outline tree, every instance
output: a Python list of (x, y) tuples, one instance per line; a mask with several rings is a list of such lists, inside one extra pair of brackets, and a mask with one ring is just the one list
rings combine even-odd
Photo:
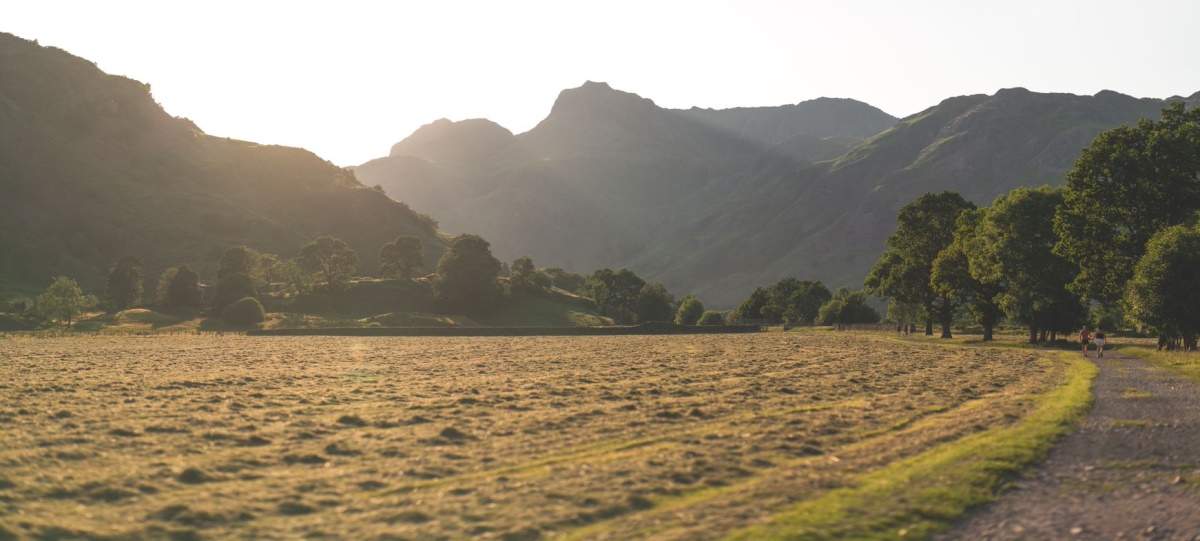
[(962, 212), (958, 219), (952, 244), (942, 251), (934, 262), (930, 280), (934, 292), (959, 304), (967, 304), (974, 320), (983, 328), (983, 341), (992, 341), (994, 334), (994, 328), (1003, 314), (997, 298), (1003, 291), (1003, 282), (983, 282), (971, 274), (969, 261), (967, 255), (967, 246), (978, 242), (977, 235), (978, 225), (986, 215), (988, 209), (975, 209)]
[(880, 319), (879, 313), (873, 308), (869, 304), (866, 294), (860, 291), (851, 292), (845, 288), (841, 288), (832, 296), (830, 300), (820, 307), (816, 318), (817, 324), (824, 325), (866, 323), (877, 323)]
[(246, 297), (229, 304), (222, 312), (222, 319), (234, 325), (247, 327), (255, 325), (265, 320), (265, 311), (261, 303), (257, 298), (251, 297)]
[(144, 265), (140, 257), (131, 254), (121, 258), (108, 272), (105, 295), (108, 307), (114, 312), (128, 309), (140, 302), (142, 296)]
[(501, 300), (502, 293), (497, 279), (501, 264), (499, 260), (493, 256), (490, 250), (490, 243), (476, 235), (464, 234), (453, 239), (449, 247), (437, 264), (437, 275), (433, 281), (433, 293), (436, 300), (442, 305), (443, 309), (453, 312), (472, 314), (484, 312), (494, 307)]
[(571, 293), (578, 293), (582, 290), (587, 278), (581, 274), (569, 272), (559, 267), (548, 267), (541, 270), (551, 278), (553, 287), (555, 287)]
[(1073, 169), (1067, 173), (1064, 201), (1055, 218), (1054, 228), (1059, 240), (1054, 252), (1078, 266), (1080, 270), (1070, 286), (1075, 293), (1107, 302), (1120, 298), (1151, 238), (1166, 227), (1187, 223), (1200, 208), (1200, 108), (1186, 109), (1181, 101), (1163, 110), (1159, 122), (1143, 119), (1135, 126), (1121, 126), (1099, 134), (1083, 152)]
[(729, 317), (731, 323), (746, 319), (768, 319), (762, 312), (771, 298), (770, 292), (767, 288), (757, 287), (739, 306), (732, 311)]
[(179, 267), (166, 269), (160, 278), (158, 289), (158, 303), (164, 306), (173, 307), (191, 307), (200, 305), (202, 297), (202, 292), (199, 285), (199, 275), (193, 271), (185, 264)]
[(696, 296), (688, 294), (681, 301), (675, 317), (675, 324), (680, 325), (695, 325), (705, 311), (703, 304)]
[(73, 322), (87, 310), (98, 304), (98, 299), (92, 295), (85, 295), (74, 279), (58, 275), (43, 294), (39, 295), (35, 300), (35, 310), (42, 318), (50, 320), (61, 320), (66, 322), (66, 327), (70, 328)]
[(229, 248), (224, 251), (218, 265), (217, 276), (218, 282), (226, 276), (234, 273), (241, 273), (253, 279), (257, 282), (261, 279), (261, 254), (257, 251), (244, 245)]
[(668, 292), (663, 284), (656, 282), (644, 284), (639, 293), (635, 302), (634, 310), (638, 322), (661, 321), (672, 321), (674, 314), (674, 296)]
[(213, 308), (220, 311), (237, 301), (244, 298), (257, 298), (254, 280), (248, 275), (241, 272), (233, 272), (226, 275), (220, 279), (212, 300)]
[(615, 271), (607, 268), (603, 268), (594, 272), (592, 276), (588, 278), (583, 287), (583, 295), (594, 299), (604, 312), (620, 320), (628, 321), (632, 319), (635, 313), (638, 295), (646, 283), (632, 271), (623, 268)]
[(281, 292), (287, 295), (299, 295), (308, 293), (312, 290), (313, 278), (312, 273), (306, 270), (295, 260), (291, 259), (277, 263), (273, 268), (274, 277), (282, 284)]
[(799, 281), (787, 300), (786, 307), (782, 315), (782, 319), (789, 324), (811, 325), (818, 315), (820, 307), (832, 298), (832, 294), (821, 281)]
[(1200, 325), (1200, 269), (1200, 226), (1172, 226), (1162, 230), (1148, 241), (1146, 253), (1137, 263), (1123, 299), (1126, 317), (1159, 337), (1158, 349), (1175, 349), (1181, 345), (1186, 349), (1195, 349)]
[(412, 236), (401, 236), (394, 241), (383, 246), (379, 251), (380, 276), (384, 278), (398, 278), (409, 279), (414, 271), (421, 270), (425, 266), (424, 250), (419, 238)]
[(1072, 314), (1083, 314), (1082, 303), (1065, 288), (1076, 275), (1076, 267), (1052, 251), (1058, 240), (1054, 232), (1054, 211), (1063, 201), (1063, 191), (1045, 187), (1035, 189), (1019, 188), (997, 198), (991, 207), (987, 208), (978, 222), (975, 236), (964, 244), (971, 276), (982, 283), (999, 285), (1001, 291), (996, 299), (1008, 319), (1029, 326), (1031, 343), (1039, 340), (1039, 331), (1065, 330), (1075, 325)]
[(300, 253), (299, 263), (309, 271), (321, 274), (328, 289), (335, 290), (343, 289), (358, 267), (359, 261), (356, 252), (340, 239), (324, 236), (303, 247)]
[(552, 279), (546, 274), (535, 268), (532, 259), (526, 256), (516, 259), (510, 268), (509, 282), (513, 290), (519, 291), (542, 292), (548, 291), (552, 284)]
[(942, 338), (950, 338), (955, 303), (953, 299), (937, 294), (930, 285), (933, 263), (941, 252), (952, 243), (959, 214), (976, 207), (955, 192), (944, 191), (940, 193), (927, 193), (900, 209), (897, 219), (897, 229), (885, 242), (886, 249), (864, 282), (868, 292), (876, 296), (892, 298), (900, 302), (920, 304), (925, 311), (926, 335), (932, 335), (932, 324), (935, 318), (942, 324)]
[(713, 310), (707, 310), (701, 315), (696, 324), (700, 326), (719, 326), (724, 325), (724, 319), (720, 312)]

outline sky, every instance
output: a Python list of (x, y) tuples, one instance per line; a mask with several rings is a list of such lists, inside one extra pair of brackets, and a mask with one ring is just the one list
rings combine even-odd
[(1017, 86), (1040, 92), (1094, 93), (1106, 89), (1136, 96), (1162, 98), (1200, 92), (1200, 46), (1193, 28), (1200, 17), (1200, 2), (1192, 0), (1088, 1), (838, 0), (810, 1), (386, 1), (88, 1), (37, 0), (0, 5), (0, 30), (93, 60), (104, 71), (150, 83), (155, 99), (172, 115), (189, 118), (211, 135), (305, 148), (343, 167), (387, 155), (391, 145), (435, 119), (489, 118), (518, 134), (531, 129), (548, 114), (558, 93), (592, 79), (673, 108), (785, 105), (824, 96), (858, 99), (902, 118), (953, 96), (984, 93)]

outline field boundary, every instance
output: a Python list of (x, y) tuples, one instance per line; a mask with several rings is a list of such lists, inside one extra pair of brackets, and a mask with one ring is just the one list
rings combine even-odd
[(762, 327), (755, 325), (723, 326), (688, 326), (660, 323), (649, 323), (644, 325), (596, 327), (362, 327), (250, 330), (245, 333), (249, 336), (352, 336), (371, 337), (375, 336), (420, 337), (480, 337), (525, 336), (569, 336), (654, 335), (721, 334), (737, 334), (762, 332)]

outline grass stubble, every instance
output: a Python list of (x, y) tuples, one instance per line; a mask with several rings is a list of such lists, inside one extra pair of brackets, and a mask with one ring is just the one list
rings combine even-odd
[(1030, 350), (935, 346), (862, 334), (766, 333), (745, 336), (484, 338), (192, 337), (20, 339), (0, 341), (0, 534), (39, 537), (458, 539), (468, 537), (630, 539), (921, 537), (942, 527), (966, 507), (989, 500), (1010, 472), (1041, 456), (1087, 405), (1090, 363)]

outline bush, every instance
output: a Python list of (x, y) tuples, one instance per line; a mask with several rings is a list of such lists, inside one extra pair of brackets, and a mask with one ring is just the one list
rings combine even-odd
[(724, 319), (719, 311), (709, 310), (704, 312), (698, 320), (697, 325), (706, 326), (717, 326), (724, 325)]
[(234, 325), (243, 326), (253, 326), (265, 320), (265, 311), (259, 300), (253, 297), (245, 297), (232, 304), (225, 308), (222, 314), (222, 318), (227, 322)]
[(703, 304), (698, 298), (693, 295), (687, 295), (682, 299), (679, 307), (676, 313), (675, 324), (680, 325), (695, 325), (705, 311)]

